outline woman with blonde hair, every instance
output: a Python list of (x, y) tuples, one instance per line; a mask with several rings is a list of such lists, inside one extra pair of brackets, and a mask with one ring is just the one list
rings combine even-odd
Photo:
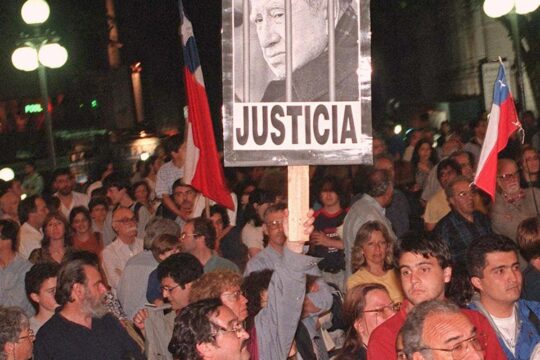
[(400, 303), (403, 299), (403, 294), (400, 282), (393, 266), (393, 241), (384, 225), (377, 221), (368, 221), (360, 227), (357, 233), (351, 256), (351, 265), (353, 273), (347, 281), (347, 289), (350, 289), (358, 285), (368, 283), (376, 283), (385, 286), (393, 302)]

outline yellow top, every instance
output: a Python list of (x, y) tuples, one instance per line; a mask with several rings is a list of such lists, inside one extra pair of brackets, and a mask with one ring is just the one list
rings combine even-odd
[(403, 293), (399, 279), (395, 270), (389, 270), (382, 276), (378, 276), (374, 275), (368, 271), (364, 266), (348, 278), (346, 285), (347, 290), (359, 285), (367, 283), (375, 283), (380, 284), (385, 286), (393, 302), (397, 303), (403, 301)]

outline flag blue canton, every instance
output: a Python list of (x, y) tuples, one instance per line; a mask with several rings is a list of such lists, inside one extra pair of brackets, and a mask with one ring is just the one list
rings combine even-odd
[(184, 62), (187, 67), (191, 73), (194, 73), (196, 69), (200, 66), (200, 62), (195, 39), (192, 35), (187, 41), (184, 49)]
[(499, 106), (510, 96), (510, 92), (506, 77), (505, 72), (504, 66), (501, 64), (499, 68), (498, 74), (494, 89), (494, 97), (493, 102)]

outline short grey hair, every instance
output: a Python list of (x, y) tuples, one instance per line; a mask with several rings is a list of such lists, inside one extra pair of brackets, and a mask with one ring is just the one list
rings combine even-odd
[(0, 360), (4, 360), (7, 359), (7, 355), (3, 350), (6, 343), (14, 343), (18, 342), (22, 330), (29, 327), (29, 320), (23, 310), (17, 307), (4, 307), (0, 306)]
[(412, 359), (413, 353), (420, 352), (429, 359), (431, 359), (431, 350), (425, 349), (426, 347), (423, 341), (422, 337), (425, 321), (430, 315), (443, 313), (452, 314), (461, 313), (460, 308), (452, 302), (445, 300), (433, 300), (429, 301), (426, 301), (414, 307), (408, 315), (406, 320), (401, 330), (403, 338), (403, 350), (407, 357), (407, 358)]
[(173, 220), (157, 216), (153, 216), (148, 222), (145, 228), (144, 247), (147, 250), (151, 250), (153, 241), (159, 236), (163, 234), (168, 234), (176, 237), (180, 237), (181, 230), (180, 226)]
[(448, 183), (444, 189), (446, 197), (449, 198), (455, 195), (453, 189), (454, 185), (458, 183), (463, 182), (470, 184), (471, 180), (461, 174), (453, 179)]

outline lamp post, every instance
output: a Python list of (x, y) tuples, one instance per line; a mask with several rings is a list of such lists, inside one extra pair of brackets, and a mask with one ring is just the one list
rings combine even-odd
[(513, 45), (516, 55), (516, 67), (517, 93), (520, 106), (521, 114), (527, 110), (526, 105), (525, 89), (524, 85), (522, 53), (521, 51), (520, 36), (518, 22), (518, 15), (524, 15), (536, 10), (540, 4), (540, 0), (485, 0), (483, 6), (484, 13), (488, 16), (494, 18), (500, 17), (505, 15), (509, 15)]
[(64, 65), (67, 60), (68, 56), (67, 50), (57, 43), (60, 39), (47, 29), (43, 31), (40, 27), (48, 18), (50, 13), (50, 8), (45, 0), (27, 0), (23, 5), (21, 9), (21, 15), (25, 23), (33, 27), (33, 34), (22, 34), (19, 43), (20, 47), (15, 50), (12, 55), (12, 62), (15, 68), (24, 71), (33, 71), (38, 69), (41, 95), (45, 117), (45, 121), (48, 144), (52, 167), (56, 169), (56, 158), (51, 115), (49, 110), (48, 89), (47, 82), (46, 67), (53, 68), (59, 68)]

